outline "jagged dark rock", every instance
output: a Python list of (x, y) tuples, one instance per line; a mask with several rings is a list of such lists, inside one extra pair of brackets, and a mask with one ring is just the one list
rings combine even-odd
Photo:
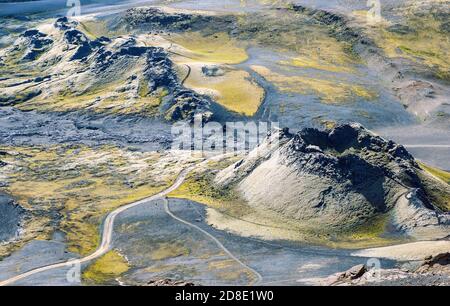
[(168, 13), (156, 8), (134, 8), (126, 11), (124, 18), (124, 20), (130, 27), (140, 27), (145, 26), (147, 29), (154, 30), (174, 31), (189, 30), (203, 23), (210, 23), (214, 17), (210, 16), (180, 13)]
[(450, 252), (446, 252), (448, 253), (443, 253), (433, 256), (425, 261), (421, 266), (432, 267), (435, 265), (439, 265), (443, 266), (446, 265), (450, 265)]
[(158, 280), (152, 280), (147, 283), (147, 286), (195, 286), (195, 284), (191, 282), (178, 280), (180, 281), (169, 279), (162, 279)]
[(109, 38), (104, 36), (101, 36), (95, 39), (96, 40), (91, 41), (91, 45), (93, 45), (95, 47), (99, 47), (103, 45), (111, 42), (111, 38), (110, 40)]
[(69, 44), (77, 45), (81, 45), (89, 41), (85, 34), (78, 30), (72, 28), (65, 31), (64, 36), (65, 41)]
[(203, 13), (191, 12), (187, 13), (186, 11), (180, 12), (172, 11), (168, 12), (155, 7), (143, 8), (135, 8), (127, 10), (121, 19), (121, 24), (128, 28), (138, 29), (148, 32), (148, 31), (156, 33), (167, 32), (173, 32), (196, 31), (204, 30), (207, 33), (228, 32), (231, 34), (236, 31), (236, 26), (238, 23), (238, 17), (232, 14), (209, 15), (201, 14)]
[(341, 281), (349, 281), (357, 279), (361, 277), (367, 272), (367, 268), (366, 265), (362, 264), (360, 264), (351, 268), (345, 272), (338, 276), (338, 280)]
[(89, 56), (92, 52), (93, 51), (89, 43), (88, 42), (84, 42), (77, 48), (76, 52), (72, 55), (71, 60), (80, 60), (84, 59)]
[(35, 29), (31, 29), (26, 31), (21, 35), (24, 37), (44, 37), (47, 36), (43, 33), (42, 33)]
[(103, 47), (100, 47), (97, 53), (97, 55), (94, 59), (92, 64), (91, 65), (91, 69), (96, 72), (100, 72), (104, 70), (112, 64), (112, 60), (113, 52)]
[(173, 68), (173, 65), (169, 58), (167, 53), (161, 48), (147, 48), (147, 65), (144, 74), (149, 81), (149, 88), (152, 90), (162, 86), (170, 90), (175, 90), (179, 87), (177, 75)]
[[(412, 157), (403, 146), (394, 143), (372, 134), (361, 126), (356, 124), (343, 124), (330, 131), (321, 131), (309, 128), (301, 131), (295, 135), (290, 145), (282, 149), (282, 154), (288, 157), (286, 163), (294, 163), (297, 167), (298, 171), (332, 177), (340, 181), (350, 180), (354, 186), (367, 183), (372, 180), (376, 181), (381, 177), (388, 177), (393, 180), (398, 180), (412, 188), (420, 186), (420, 181), (413, 169), (418, 166)], [(317, 149), (311, 150), (312, 147)]]
[(59, 29), (64, 31), (74, 27), (78, 24), (76, 23), (78, 22), (69, 20), (67, 17), (61, 17), (57, 19), (54, 24), (55, 28)]
[(160, 26), (167, 26), (176, 23), (181, 23), (186, 22), (191, 20), (191, 15), (185, 14), (167, 14), (163, 12), (160, 9), (154, 8), (136, 9), (132, 8), (126, 12), (125, 18), (129, 20), (131, 25), (135, 25), (141, 23), (154, 24)]
[(21, 38), (19, 41), (18, 48), (24, 48), (26, 49), (22, 58), (22, 60), (28, 61), (32, 61), (37, 59), (41, 54), (47, 50), (49, 46), (53, 43), (52, 39), (47, 37), (47, 35), (34, 29), (25, 31), (21, 36)]
[(103, 36), (98, 38), (94, 40), (90, 40), (84, 33), (76, 29), (77, 21), (69, 21), (67, 17), (63, 17), (58, 19), (54, 24), (55, 27), (63, 31), (64, 31), (63, 37), (65, 42), (70, 46), (76, 46), (77, 48), (75, 52), (71, 57), (70, 60), (85, 60), (93, 51), (97, 50), (102, 47), (106, 44), (112, 41), (108, 38)]
[(172, 105), (166, 113), (166, 118), (171, 121), (177, 121), (184, 120), (189, 122), (193, 122), (195, 115), (202, 115), (203, 122), (207, 122), (211, 119), (213, 114), (210, 109), (211, 104), (208, 98), (199, 95), (190, 91), (185, 90), (181, 90), (175, 94), (172, 101)]
[(97, 40), (92, 40), (88, 39), (86, 35), (80, 31), (72, 28), (68, 30), (64, 33), (64, 39), (69, 45), (73, 45), (77, 46), (76, 52), (72, 56), (70, 60), (83, 60), (93, 53), (93, 51), (97, 50), (102, 47), (106, 44), (110, 42), (110, 38), (102, 37), (95, 39)]
[(211, 66), (203, 66), (202, 69), (202, 73), (206, 76), (207, 76), (211, 77), (224, 75), (224, 70), (219, 66), (213, 65), (209, 65)]
[(177, 75), (174, 69), (172, 63), (164, 49), (157, 47), (142, 47), (131, 45), (132, 41), (125, 43), (116, 53), (103, 47), (99, 48), (92, 64), (91, 63), (91, 68), (98, 73), (104, 71), (118, 62), (127, 58), (134, 57), (145, 57), (145, 65), (143, 73), (150, 91), (155, 90), (160, 87), (165, 87), (170, 91), (174, 91), (179, 87)]

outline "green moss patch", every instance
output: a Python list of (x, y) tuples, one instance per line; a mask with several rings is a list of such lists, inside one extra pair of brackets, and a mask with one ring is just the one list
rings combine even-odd
[(83, 281), (89, 284), (106, 284), (111, 283), (117, 278), (121, 275), (129, 270), (129, 266), (125, 258), (115, 251), (110, 251), (97, 260), (92, 264), (83, 272), (82, 277)]

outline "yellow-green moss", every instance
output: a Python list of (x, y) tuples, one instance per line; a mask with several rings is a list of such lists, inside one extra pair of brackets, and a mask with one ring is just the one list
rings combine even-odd
[(287, 61), (281, 61), (280, 64), (304, 68), (308, 68), (332, 72), (353, 73), (357, 72), (356, 67), (361, 61), (352, 54), (348, 52), (351, 46), (347, 43), (338, 41), (321, 30), (317, 29), (311, 39), (299, 44), (295, 49), (296, 56)]
[[(232, 38), (227, 33), (218, 33), (211, 35), (204, 35), (199, 32), (191, 32), (182, 34), (172, 35), (166, 38), (178, 46), (177, 53), (182, 56), (174, 56), (173, 60), (181, 67), (189, 66), (191, 70), (189, 75), (184, 84), (185, 86), (203, 94), (209, 95), (226, 108), (232, 111), (246, 115), (251, 116), (255, 114), (264, 97), (264, 91), (250, 76), (246, 71), (233, 69), (228, 66), (223, 67), (226, 73), (220, 76), (208, 77), (203, 75), (201, 68), (209, 64), (237, 64), (247, 60), (248, 56), (244, 44)], [(184, 70), (181, 74), (185, 75)]]
[(169, 194), (170, 197), (177, 198), (181, 198), (188, 199), (207, 205), (216, 207), (221, 205), (225, 202), (237, 200), (236, 196), (231, 190), (222, 188), (215, 188), (212, 182), (213, 177), (211, 175), (203, 174), (191, 173), (179, 188)]
[[(152, 195), (166, 188), (172, 183), (179, 171), (174, 160), (162, 161), (163, 156), (158, 153), (151, 153), (130, 152), (111, 146), (104, 146), (95, 149), (80, 145), (46, 147), (5, 147), (0, 149), (10, 153), (5, 160), (10, 165), (11, 169), (4, 173), (5, 180), (10, 184), (2, 190), (15, 197), (21, 205), (30, 210), (59, 210), (62, 217), (58, 228), (67, 234), (68, 250), (83, 255), (89, 254), (95, 250), (99, 242), (99, 226), (103, 217), (108, 213), (119, 206), (133, 202)], [(36, 227), (26, 225), (27, 233), (33, 238), (38, 235), (46, 239), (53, 229), (46, 216), (41, 218), (37, 217), (33, 219)], [(171, 167), (159, 168), (158, 163), (164, 164), (169, 163)]]
[(390, 31), (383, 25), (377, 28), (372, 29), (367, 33), (373, 36), (378, 46), (382, 47), (389, 57), (402, 57), (407, 58), (415, 62), (421, 63), (435, 70), (436, 76), (445, 79), (450, 79), (450, 63), (449, 59), (450, 41), (448, 38), (448, 34), (440, 30), (442, 22), (437, 20), (430, 15), (422, 16), (418, 17), (413, 13), (407, 17), (406, 24), (411, 30), (409, 33), (397, 33)]
[[(168, 196), (175, 198), (187, 199), (193, 201), (212, 207), (224, 213), (239, 217), (248, 213), (251, 209), (239, 195), (231, 188), (221, 188), (216, 186), (213, 182), (215, 174), (212, 171), (205, 171), (198, 172), (194, 172), (188, 175), (182, 185), (177, 189), (171, 192)], [(210, 162), (207, 168), (216, 170), (224, 168), (235, 162), (236, 157), (215, 162)]]
[(186, 50), (185, 55), (194, 60), (213, 63), (234, 64), (240, 63), (248, 59), (245, 46), (233, 39), (226, 33), (223, 32), (205, 36), (198, 32), (186, 32), (186, 33), (170, 36), (170, 40), (178, 45), (182, 46)]
[(143, 80), (138, 87), (138, 97), (131, 98), (125, 93), (119, 93), (115, 91), (121, 82), (115, 82), (103, 85), (93, 90), (88, 90), (83, 93), (73, 93), (68, 89), (63, 90), (46, 99), (38, 99), (25, 103), (19, 104), (19, 108), (25, 110), (56, 111), (65, 111), (88, 110), (99, 113), (124, 114), (135, 114), (152, 117), (158, 113), (158, 108), (163, 98), (167, 94), (167, 90), (163, 88), (159, 88), (153, 92), (150, 92), (148, 86)]
[(450, 184), (450, 172), (445, 171), (434, 167), (432, 167), (420, 162), (418, 162), (421, 168), (426, 171), (433, 175), (435, 177), (439, 179), (448, 184)]
[(108, 25), (106, 21), (96, 18), (92, 18), (87, 20), (79, 21), (78, 27), (82, 31), (91, 39), (95, 39), (102, 36), (110, 37), (115, 36), (129, 35), (129, 31), (128, 31), (122, 27), (115, 27), (113, 29)]
[(256, 113), (264, 97), (264, 89), (259, 86), (255, 81), (251, 79), (248, 72), (240, 70), (231, 70), (226, 72), (224, 76), (208, 77), (203, 75), (199, 66), (193, 69), (189, 77), (185, 82), (185, 86), (200, 92), (200, 93), (209, 95), (226, 108), (232, 111), (243, 114), (250, 117)]
[(351, 231), (345, 232), (339, 235), (336, 245), (342, 247), (357, 248), (374, 246), (387, 245), (395, 241), (394, 239), (386, 239), (381, 236), (386, 232), (386, 228), (389, 221), (389, 214), (382, 214), (374, 217), (370, 220), (364, 224), (353, 229)]
[(333, 72), (352, 72), (355, 70), (352, 68), (343, 66), (333, 65), (321, 60), (307, 58), (301, 57), (296, 57), (289, 61), (281, 61), (280, 64), (285, 65), (289, 65), (297, 67), (306, 68), (310, 68), (318, 70), (323, 70)]
[(138, 93), (140, 97), (146, 97), (150, 92), (148, 85), (148, 84), (149, 83), (144, 80), (140, 80), (139, 84)]
[[(450, 173), (425, 164), (420, 162), (418, 162), (421, 169), (425, 171), (425, 174), (422, 170), (417, 172), (422, 181), (427, 196), (433, 204), (433, 205), (446, 212), (450, 211)], [(438, 181), (442, 182), (440, 185)]]
[(377, 97), (376, 93), (367, 89), (360, 85), (347, 83), (335, 80), (331, 80), (307, 77), (305, 76), (287, 76), (274, 72), (263, 66), (253, 65), (251, 68), (266, 79), (276, 85), (279, 90), (283, 92), (305, 94), (313, 94), (318, 96), (323, 103), (339, 103), (351, 100), (357, 97), (363, 98), (367, 100), (371, 100)]
[(165, 242), (163, 243), (159, 243), (156, 248), (156, 249), (151, 252), (151, 256), (152, 260), (160, 260), (182, 256), (187, 256), (190, 252), (188, 248), (186, 248), (183, 244), (175, 242), (174, 243), (170, 242)]
[(83, 281), (88, 283), (101, 284), (105, 284), (109, 282), (113, 281), (129, 270), (129, 266), (125, 258), (115, 251), (110, 251), (97, 260), (86, 269), (83, 273), (82, 277)]
[(225, 260), (219, 260), (213, 261), (208, 263), (208, 268), (211, 272), (216, 274), (220, 279), (228, 281), (236, 281), (243, 278), (253, 281), (255, 280), (255, 276), (253, 275), (251, 271), (242, 268), (241, 266), (237, 265), (235, 261), (231, 259), (227, 259)]

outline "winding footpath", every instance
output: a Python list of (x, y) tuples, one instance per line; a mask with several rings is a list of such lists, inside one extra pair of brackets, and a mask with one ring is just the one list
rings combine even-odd
[(257, 278), (255, 282), (254, 281), (252, 285), (257, 285), (261, 282), (263, 278), (260, 273), (245, 264), (233, 254), (216, 238), (211, 234), (198, 226), (191, 223), (176, 216), (170, 211), (169, 204), (167, 198), (164, 198), (164, 204), (165, 212), (174, 219), (180, 222), (201, 232), (207, 236), (217, 244), (228, 256), (244, 268), (248, 270), (253, 273), (256, 277)]
[[(0, 286), (5, 286), (13, 284), (18, 281), (39, 273), (59, 268), (70, 267), (91, 261), (100, 257), (109, 251), (111, 247), (112, 237), (115, 218), (121, 213), (134, 207), (147, 203), (151, 201), (164, 199), (165, 201), (166, 212), (173, 218), (202, 232), (212, 239), (234, 260), (257, 276), (258, 282), (262, 281), (262, 278), (260, 274), (240, 261), (237, 257), (230, 252), (213, 236), (207, 232), (193, 224), (179, 218), (172, 214), (169, 209), (167, 200), (165, 197), (170, 193), (180, 187), (189, 172), (199, 165), (193, 165), (181, 171), (174, 183), (166, 189), (152, 196), (130, 204), (120, 207), (108, 214), (103, 224), (102, 233), (102, 240), (100, 245), (94, 253), (80, 259), (75, 259), (63, 262), (48, 265), (31, 270), (0, 282)], [(203, 161), (207, 162), (208, 160)]]

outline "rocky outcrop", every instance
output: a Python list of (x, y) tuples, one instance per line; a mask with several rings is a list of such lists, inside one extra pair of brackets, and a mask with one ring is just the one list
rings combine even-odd
[(398, 24), (393, 24), (386, 29), (390, 32), (391, 32), (404, 35), (409, 34), (415, 34), (416, 32), (416, 30), (406, 25)]
[(357, 279), (361, 277), (367, 272), (367, 267), (363, 264), (359, 264), (361, 265), (357, 265), (351, 268), (342, 274), (340, 278), (342, 280), (352, 280)]
[[(438, 266), (450, 266), (450, 252), (446, 252), (448, 253), (442, 253), (434, 256), (430, 256), (430, 257), (425, 259), (425, 260), (421, 266), (417, 271), (420, 272), (425, 272), (429, 271)], [(449, 269), (449, 273), (450, 271), (450, 267), (448, 267)]]
[(66, 42), (66, 43), (74, 45), (80, 45), (89, 41), (85, 34), (78, 30), (74, 28), (68, 28), (64, 33), (63, 37)]
[(338, 285), (344, 283), (350, 284), (356, 280), (360, 279), (368, 270), (365, 264), (360, 264), (351, 268), (344, 272), (340, 273), (338, 273), (327, 278), (326, 282), (325, 280), (325, 285), (333, 286), (334, 285)]
[(191, 282), (183, 281), (178, 281), (170, 279), (161, 279), (159, 280), (153, 280), (148, 282), (147, 285), (148, 286), (195, 286), (195, 284)]
[(337, 39), (347, 41), (353, 43), (361, 43), (365, 45), (374, 45), (374, 43), (367, 38), (362, 36), (359, 31), (352, 28), (348, 26), (348, 22), (347, 18), (341, 15), (330, 12), (323, 10), (314, 9), (310, 8), (300, 5), (292, 5), (287, 9), (297, 12), (301, 13), (308, 16), (315, 21), (329, 26), (331, 32)]
[(15, 49), (24, 49), (22, 60), (27, 61), (31, 61), (35, 60), (51, 46), (53, 42), (53, 40), (43, 33), (35, 29), (31, 29), (33, 30), (28, 30), (23, 33), (18, 40), (15, 45)]
[(149, 89), (153, 91), (162, 86), (175, 91), (181, 87), (178, 81), (177, 75), (173, 69), (173, 64), (169, 58), (167, 53), (161, 48), (147, 48), (147, 65), (144, 71), (144, 74), (148, 80)]
[[(192, 121), (195, 114), (202, 114), (205, 121), (212, 117), (211, 99), (184, 87), (167, 52), (163, 48), (141, 45), (134, 36), (124, 36), (113, 39), (102, 37), (91, 39), (78, 28), (78, 22), (64, 17), (56, 20), (53, 25), (57, 31), (53, 31), (49, 34), (44, 34), (37, 30), (27, 30), (16, 43), (17, 48), (26, 48), (34, 52), (33, 56), (26, 55), (27, 59), (40, 69), (44, 68), (48, 71), (57, 71), (58, 77), (47, 76), (33, 79), (8, 82), (8, 90), (0, 95), (0, 105), (14, 105), (30, 101), (37, 97), (49, 100), (60, 95), (63, 100), (74, 96), (82, 98), (88, 95), (88, 105), (100, 104), (103, 99), (107, 99), (110, 103), (120, 98), (124, 105), (133, 104), (137, 100), (152, 96), (156, 98), (164, 99), (159, 106), (152, 105), (148, 113), (154, 116), (158, 116), (173, 121), (183, 120)], [(119, 85), (93, 98), (88, 94), (94, 92), (98, 93), (103, 88), (109, 88), (114, 83)], [(38, 60), (38, 56), (44, 47), (53, 48)], [(23, 85), (32, 82), (37, 83), (27, 87)], [(161, 16), (154, 19), (163, 22)], [(73, 86), (73, 84), (82, 84), (82, 86)], [(5, 59), (10, 55), (5, 52)], [(116, 108), (122, 108), (118, 104)]]
[[(410, 214), (395, 225), (398, 231), (402, 231), (402, 226), (412, 223), (418, 212), (435, 217), (423, 218), (421, 223), (415, 222), (416, 227), (439, 226), (447, 224), (431, 203), (424, 192), (422, 182), (417, 173), (420, 170), (414, 159), (403, 146), (377, 136), (358, 124), (345, 124), (326, 131), (307, 128), (295, 134), (279, 131), (277, 135), (281, 140), (278, 146), (269, 150), (265, 149), (266, 144), (261, 145), (259, 149), (237, 163), (219, 172), (214, 182), (222, 187), (235, 188), (255, 208), (265, 210), (274, 211), (308, 226), (319, 224), (321, 229), (328, 227), (344, 229), (362, 224), (377, 215), (391, 213), (401, 200), (407, 204), (401, 211), (405, 211), (413, 205), (416, 210), (414, 214)], [(421, 200), (419, 204), (408, 201), (407, 195), (415, 190), (415, 199)], [(273, 136), (267, 140), (273, 142)]]
[(222, 29), (222, 31), (228, 26), (236, 21), (236, 17), (231, 15), (225, 15), (219, 16), (191, 13), (179, 12), (173, 11), (167, 12), (159, 8), (151, 7), (134, 8), (127, 10), (122, 18), (122, 22), (128, 27), (144, 29), (148, 31), (167, 31), (171, 32), (184, 31), (194, 31), (208, 27), (212, 27), (216, 29)]
[(417, 263), (405, 263), (398, 267), (390, 268), (389, 269), (377, 268), (368, 269), (364, 264), (357, 265), (344, 272), (337, 273), (326, 278), (318, 281), (317, 285), (336, 286), (448, 286), (450, 283), (450, 253), (444, 253), (424, 261), (416, 269)]
[[(194, 16), (189, 14), (182, 13), (178, 13), (168, 14), (164, 12), (157, 8), (153, 8), (133, 8), (128, 10), (123, 18), (132, 26), (136, 26), (140, 25), (145, 24), (151, 27), (159, 28), (166, 27), (172, 29), (187, 30), (193, 22)], [(207, 18), (209, 17), (203, 16), (200, 18)]]
[(110, 39), (106, 37), (100, 37), (94, 40), (90, 40), (84, 33), (76, 29), (77, 23), (76, 21), (70, 21), (67, 17), (63, 17), (56, 20), (54, 24), (55, 27), (63, 32), (63, 38), (69, 49), (73, 47), (76, 48), (75, 53), (71, 56), (70, 60), (86, 60), (86, 58), (105, 44), (110, 42)]
[(172, 105), (166, 113), (166, 119), (170, 121), (177, 121), (184, 120), (193, 123), (195, 115), (202, 115), (203, 122), (207, 122), (211, 119), (213, 114), (210, 110), (211, 103), (208, 98), (192, 92), (187, 90), (182, 90), (174, 94), (174, 97), (172, 101)]
[(66, 17), (60, 17), (62, 18), (58, 18), (54, 23), (54, 27), (56, 28), (64, 31), (74, 27), (78, 24), (76, 23), (78, 22), (70, 20)]
[[(424, 199), (427, 200), (423, 188), (414, 188), (404, 196), (398, 199), (395, 207), (392, 212), (393, 221), (399, 231), (412, 234), (423, 239), (443, 238), (448, 235), (450, 223), (450, 214), (446, 213), (443, 213), (428, 202), (424, 204)], [(446, 186), (442, 186), (443, 190)]]
[(220, 66), (214, 65), (206, 65), (208, 66), (203, 66), (201, 70), (202, 70), (203, 75), (210, 77), (212, 77), (221, 76), (225, 74), (225, 71)]

